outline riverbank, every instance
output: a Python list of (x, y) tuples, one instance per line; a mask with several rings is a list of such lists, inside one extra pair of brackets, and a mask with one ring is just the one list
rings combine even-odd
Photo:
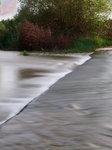
[(112, 51), (112, 47), (102, 47), (104, 48), (99, 48), (94, 51)]
[(15, 51), (21, 51), (19, 52), (25, 56), (29, 54), (31, 52), (38, 53), (42, 53), (57, 54), (75, 53), (85, 53), (94, 52), (95, 50), (104, 47), (102, 48), (107, 47), (108, 47), (112, 46), (112, 41), (105, 38), (104, 38), (97, 36), (93, 37), (89, 36), (78, 36), (80, 37), (73, 38), (73, 41), (71, 45), (68, 49), (59, 49), (55, 47), (53, 49), (53, 46), (51, 45), (52, 48), (48, 49), (42, 49), (44, 48), (36, 49), (32, 49), (32, 52), (29, 48), (29, 50), (25, 49), (20, 49), (11, 47), (7, 48), (4, 48), (4, 51), (10, 51), (8, 50), (12, 51), (10, 50)]

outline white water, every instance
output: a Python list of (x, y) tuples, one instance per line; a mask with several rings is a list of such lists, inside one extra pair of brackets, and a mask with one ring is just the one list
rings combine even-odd
[(91, 58), (89, 54), (75, 54), (57, 55), (53, 56), (49, 55), (43, 55), (41, 54), (37, 56), (27, 56), (27, 57), (19, 55), (19, 53), (17, 52), (8, 52), (0, 51), (0, 124), (2, 124), (8, 120), (9, 119), (13, 117), (17, 114), (30, 102), (36, 97), (43, 93), (44, 92), (52, 85), (61, 78), (72, 71), (77, 65), (81, 65), (82, 64)]

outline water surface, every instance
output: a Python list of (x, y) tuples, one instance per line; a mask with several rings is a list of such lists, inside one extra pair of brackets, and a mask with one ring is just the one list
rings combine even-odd
[[(98, 52), (93, 54), (91, 59), (82, 65), (77, 67), (74, 71), (62, 78), (57, 82), (54, 85), (41, 95), (33, 100), (21, 113), (6, 123), (1, 126), (0, 131), (0, 149), (3, 150), (5, 149), (10, 150), (14, 149), (19, 150), (112, 150), (112, 52)], [(40, 83), (45, 84), (47, 88), (49, 83), (58, 73), (58, 75), (62, 74), (75, 66), (78, 61), (85, 57), (80, 56), (81, 59), (77, 60), (79, 56), (74, 55), (73, 57), (68, 56), (64, 57), (53, 57), (48, 59), (44, 56), (37, 58), (41, 60), (44, 58), (43, 64), (49, 62), (55, 62), (54, 64), (50, 63), (50, 68), (44, 65), (43, 69), (38, 67), (20, 67), (20, 71), (18, 71), (18, 80), (13, 80), (17, 82), (24, 92), (18, 92), (23, 96), (19, 96), (17, 91), (18, 99), (17, 104), (23, 102), (27, 96), (27, 91), (25, 95), (25, 90), (30, 88), (30, 78), (33, 83), (30, 89), (28, 95), (32, 95), (31, 93), (37, 94), (38, 89), (42, 87)], [(5, 110), (5, 113), (1, 114), (1, 117), (6, 117), (2, 115), (8, 114), (7, 110), (11, 107), (12, 109), (11, 102), (8, 108), (6, 107), (2, 112)], [(37, 80), (46, 76), (47, 74), (48, 76), (47, 80)], [(26, 57), (21, 65), (25, 64)], [(38, 83), (38, 88), (36, 89), (35, 87)], [(12, 104), (15, 103), (13, 98)], [(32, 74), (30, 69), (32, 69)], [(16, 89), (19, 91), (19, 88)], [(36, 79), (35, 81), (32, 79)]]
[[(87, 62), (81, 66), (77, 67), (73, 72), (63, 78), (58, 82), (43, 95), (42, 95), (30, 104), (21, 114), (17, 119), (22, 121), (26, 117), (25, 123), (26, 121), (28, 129), (31, 129), (30, 135), (28, 139), (29, 143), (31, 138), (35, 139), (38, 143), (37, 145), (34, 141), (34, 147), (38, 149), (49, 150), (112, 150), (112, 52), (106, 52), (100, 53), (98, 52), (93, 54), (91, 59)], [(22, 131), (26, 134), (27, 132)], [(17, 121), (15, 118), (15, 122)]]
[(4, 123), (6, 120), (14, 116), (21, 110), (31, 101), (36, 97), (43, 93), (45, 91), (60, 78), (62, 77), (73, 70), (76, 66), (81, 64), (83, 63), (90, 58), (89, 54), (85, 54), (69, 55), (71, 54), (65, 55), (55, 55), (57, 56), (45, 55), (40, 54), (37, 56), (28, 56), (26, 57), (19, 54), (21, 53), (16, 52), (0, 51), (0, 124)]

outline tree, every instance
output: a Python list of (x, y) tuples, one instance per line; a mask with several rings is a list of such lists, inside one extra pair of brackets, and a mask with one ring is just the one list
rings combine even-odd
[[(49, 26), (51, 29), (55, 30), (55, 29), (60, 31), (61, 30), (65, 30), (74, 27), (75, 29), (76, 30), (83, 33), (84, 32), (88, 32), (88, 31), (92, 33), (98, 32), (103, 28), (105, 24), (104, 23), (108, 16), (111, 12), (112, 5), (112, 1), (110, 0), (31, 0), (19, 0), (20, 2), (20, 7), (21, 5), (19, 12), (23, 12), (21, 11), (24, 10), (23, 13), (27, 12), (28, 15), (25, 16), (28, 20), (34, 23), (35, 23), (35, 21), (42, 26), (47, 27)], [(30, 16), (29, 18), (28, 18), (26, 17)], [(32, 18), (30, 18), (31, 17), (32, 15)]]
[(17, 44), (18, 32), (17, 26), (18, 26), (14, 19), (10, 19), (6, 20), (2, 20), (0, 23), (0, 43), (2, 43), (2, 46), (5, 48), (10, 48), (8, 47), (17, 48)]
[(6, 30), (5, 26), (1, 21), (0, 23), (0, 33), (5, 31)]

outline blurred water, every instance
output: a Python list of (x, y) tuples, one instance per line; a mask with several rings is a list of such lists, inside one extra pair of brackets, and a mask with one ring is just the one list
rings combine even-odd
[(82, 64), (90, 58), (89, 54), (72, 54), (51, 56), (47, 55), (30, 56), (24, 57), (26, 56), (22, 56), (17, 52), (12, 52), (0, 51), (0, 124), (4, 123), (7, 120), (14, 116), (18, 113), (31, 101), (36, 97), (43, 93), (45, 91), (53, 84), (59, 79), (64, 76), (68, 73), (72, 71), (77, 65), (81, 65)]
[[(31, 103), (18, 117), (7, 126), (2, 130), (5, 131), (12, 124), (16, 123), (17, 121), (22, 122), (19, 127), (19, 131), (21, 131), (21, 135), (26, 135), (26, 134), (30, 135), (26, 140), (29, 144), (30, 146), (34, 145), (34, 150), (38, 149), (47, 150), (112, 150), (112, 51), (110, 52), (98, 52), (93, 54), (91, 59), (83, 65), (79, 67), (72, 72), (68, 75), (63, 78), (58, 82), (44, 94)], [(27, 122), (27, 131), (21, 130), (21, 128), (26, 127)], [(14, 146), (13, 140), (13, 136), (11, 141)], [(33, 139), (33, 142), (30, 142), (30, 139)], [(19, 139), (21, 145), (22, 140)], [(17, 139), (20, 136), (16, 136)], [(27, 142), (24, 142), (25, 145)]]

